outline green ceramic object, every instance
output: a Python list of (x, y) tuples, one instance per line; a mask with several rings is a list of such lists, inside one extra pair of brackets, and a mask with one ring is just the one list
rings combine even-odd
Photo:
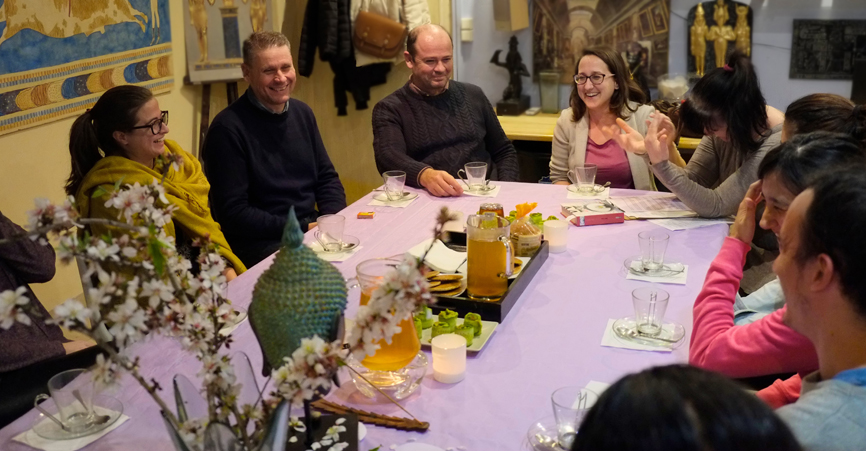
[(335, 340), (341, 327), (341, 318), (346, 305), (347, 289), (343, 276), (333, 265), (317, 257), (313, 251), (303, 244), (303, 233), (291, 206), (283, 234), (281, 248), (272, 265), (261, 275), (256, 284), (248, 311), (251, 325), (262, 349), (264, 360), (263, 374), (269, 375), (271, 368), (282, 367), (284, 357), (290, 356), (300, 345), (301, 339), (317, 335), (325, 341)]

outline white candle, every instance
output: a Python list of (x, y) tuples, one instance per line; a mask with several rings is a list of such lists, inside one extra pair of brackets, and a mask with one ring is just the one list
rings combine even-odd
[(549, 220), (544, 222), (544, 237), (548, 242), (550, 252), (558, 253), (559, 252), (564, 252), (567, 248), (567, 234), (569, 222), (564, 220)]
[(460, 335), (454, 334), (444, 334), (433, 338), (431, 341), (432, 350), (434, 379), (443, 383), (456, 383), (463, 380), (465, 376), (466, 362), (466, 339)]

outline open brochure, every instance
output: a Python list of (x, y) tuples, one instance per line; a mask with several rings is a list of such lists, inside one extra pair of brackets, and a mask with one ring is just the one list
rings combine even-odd
[(664, 194), (622, 197), (612, 197), (609, 199), (615, 206), (623, 211), (627, 217), (639, 219), (662, 218), (674, 218), (697, 217), (697, 213), (690, 209), (673, 194), (669, 193)]

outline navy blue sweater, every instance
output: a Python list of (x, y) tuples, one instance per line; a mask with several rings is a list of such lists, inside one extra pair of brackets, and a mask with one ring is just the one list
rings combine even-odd
[(278, 249), (289, 209), (293, 205), (303, 230), (321, 214), (335, 214), (347, 206), (344, 189), (324, 147), (312, 110), (298, 99), (290, 99), (288, 111), (276, 115), (265, 111), (252, 104), (249, 91), (215, 117), (204, 142), (203, 157), (206, 174), (211, 184), (210, 198), (214, 219), (219, 222), (232, 249), (247, 267), (251, 267)]

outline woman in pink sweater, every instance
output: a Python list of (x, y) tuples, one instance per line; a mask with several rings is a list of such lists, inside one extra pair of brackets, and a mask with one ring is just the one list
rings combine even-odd
[[(743, 267), (755, 230), (755, 207), (762, 199), (766, 201), (766, 207), (759, 226), (778, 234), (781, 227), (789, 204), (804, 188), (811, 177), (830, 167), (866, 161), (866, 155), (859, 143), (847, 135), (818, 132), (795, 137), (768, 153), (759, 167), (759, 180), (752, 185), (739, 207), (737, 217), (718, 255), (709, 268), (702, 290), (695, 303), (693, 314), (694, 320), (690, 348), (690, 364), (719, 372), (737, 378), (789, 372), (806, 374), (817, 369), (817, 356), (809, 340), (786, 326), (782, 321), (785, 307), (750, 324), (735, 327), (733, 306), (743, 272)], [(799, 394), (799, 377), (795, 377), (786, 382), (778, 381), (757, 395), (775, 407), (793, 402)]]

